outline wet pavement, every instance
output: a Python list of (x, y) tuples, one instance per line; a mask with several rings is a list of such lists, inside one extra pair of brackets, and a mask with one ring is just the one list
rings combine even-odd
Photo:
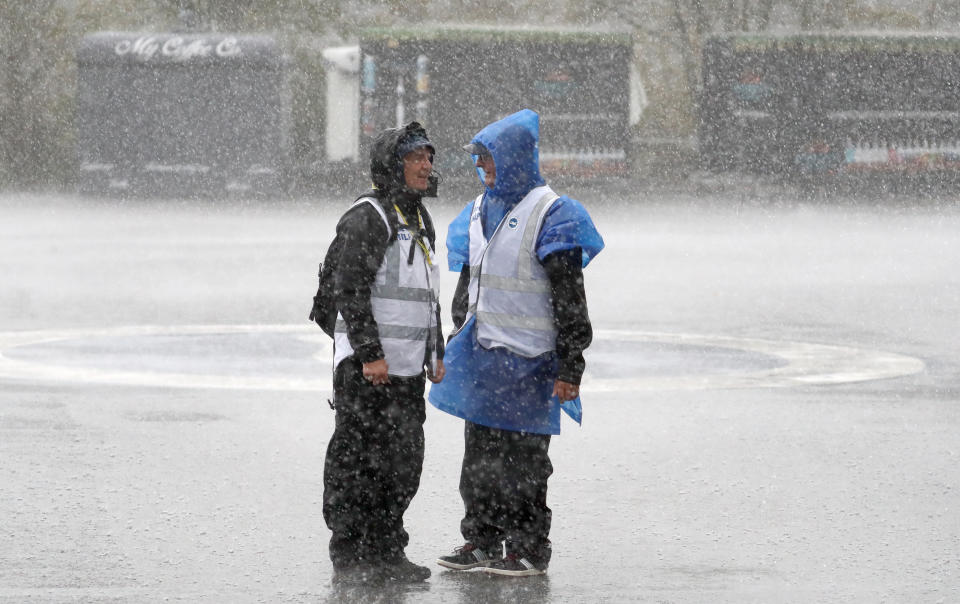
[[(328, 407), (329, 340), (306, 320), (318, 262), (345, 201), (227, 202), (123, 202), (48, 195), (0, 195), (0, 515), (0, 602), (950, 602), (960, 600), (960, 344), (955, 334), (960, 301), (960, 204), (953, 198), (803, 199), (789, 191), (655, 192), (616, 188), (572, 190), (591, 210), (608, 246), (585, 274), (596, 337), (584, 382), (584, 424), (566, 423), (551, 445), (554, 558), (547, 577), (507, 579), (441, 570), (432, 560), (459, 545), (461, 422), (428, 407), (427, 451), (421, 488), (407, 515), (410, 558), (435, 572), (425, 585), (368, 588), (332, 584), (321, 510), (322, 461), (334, 414)], [(436, 223), (445, 225), (459, 208), (443, 198), (436, 205)], [(448, 302), (456, 280), (447, 273), (441, 286)]]

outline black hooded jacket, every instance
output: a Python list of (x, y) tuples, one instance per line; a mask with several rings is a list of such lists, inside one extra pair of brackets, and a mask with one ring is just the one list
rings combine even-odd
[[(356, 360), (365, 363), (385, 358), (370, 300), (370, 290), (395, 231), (390, 232), (378, 212), (368, 202), (353, 207), (343, 215), (336, 228), (339, 251), (334, 281), (334, 289), (337, 307), (346, 323), (347, 333)], [(409, 223), (414, 225), (419, 210), (424, 224), (424, 235), (433, 247), (435, 240), (435, 229), (429, 216), (422, 204), (422, 193), (405, 187), (402, 159), (397, 157), (397, 146), (409, 136), (427, 136), (420, 125), (414, 122), (405, 127), (386, 130), (375, 139), (371, 149), (370, 172), (374, 187), (359, 197), (371, 197), (378, 199), (389, 220), (397, 216), (393, 205), (398, 207)], [(439, 358), (443, 357), (444, 343), (439, 329), (435, 346)], [(439, 308), (436, 323), (440, 325)]]

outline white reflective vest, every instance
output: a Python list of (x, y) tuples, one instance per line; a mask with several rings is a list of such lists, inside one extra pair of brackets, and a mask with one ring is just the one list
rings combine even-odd
[[(435, 362), (435, 343), (438, 336), (437, 314), (438, 292), (435, 288), (438, 281), (439, 271), (433, 249), (428, 240), (423, 241), (426, 251), (415, 243), (414, 236), (420, 225), (408, 226), (400, 214), (397, 236), (388, 246), (371, 289), (371, 306), (390, 375), (401, 376), (415, 376), (421, 373), (426, 362)], [(338, 312), (334, 336), (334, 367), (355, 352), (349, 342), (344, 318)], [(389, 230), (389, 222), (380, 203), (375, 198), (360, 198), (355, 204), (370, 203), (378, 212)], [(408, 264), (410, 246), (415, 246), (413, 263)]]
[(489, 240), (484, 237), (481, 218), (482, 195), (475, 200), (469, 227), (470, 257), (469, 305), (467, 319), (476, 314), (478, 343), (485, 348), (503, 347), (523, 357), (534, 357), (556, 349), (557, 332), (551, 298), (549, 279), (536, 254), (536, 243), (545, 215), (558, 197), (549, 186), (541, 186), (530, 191), (503, 219)]

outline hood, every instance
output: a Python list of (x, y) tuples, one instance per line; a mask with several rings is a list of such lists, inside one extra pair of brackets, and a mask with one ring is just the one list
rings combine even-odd
[(407, 151), (412, 150), (409, 144), (414, 143), (416, 147), (427, 146), (434, 152), (434, 147), (429, 141), (425, 129), (417, 122), (412, 122), (401, 128), (391, 128), (381, 131), (375, 138), (370, 149), (370, 173), (371, 179), (376, 189), (387, 194), (400, 193), (406, 193), (418, 196), (423, 194), (418, 191), (407, 190), (404, 179), (402, 158), (398, 153), (398, 148), (403, 147)]
[[(524, 109), (486, 126), (471, 139), (470, 144), (478, 143), (487, 148), (493, 158), (496, 168), (496, 180), (493, 188), (488, 190), (488, 198), (494, 198), (505, 204), (514, 204), (533, 188), (545, 184), (539, 170), (539, 114), (529, 109)], [(483, 184), (483, 174), (481, 169), (477, 168), (478, 176)]]

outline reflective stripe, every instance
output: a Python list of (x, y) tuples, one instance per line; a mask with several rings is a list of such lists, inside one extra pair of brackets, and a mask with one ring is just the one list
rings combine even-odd
[(537, 281), (516, 279), (495, 275), (485, 274), (482, 278), (482, 284), (484, 288), (508, 291), (535, 293), (540, 293), (549, 292), (550, 286), (548, 281)]
[[(425, 341), (430, 334), (430, 328), (425, 327), (421, 328), (402, 325), (378, 324), (378, 333), (380, 338), (385, 338), (420, 342)], [(347, 333), (345, 321), (339, 317), (336, 322), (335, 332), (343, 333)]]
[(519, 328), (536, 330), (541, 331), (553, 331), (555, 328), (555, 323), (552, 317), (535, 317), (501, 314), (482, 311), (477, 313), (478, 320), (497, 327)]
[(378, 330), (381, 338), (406, 340), (418, 342), (425, 342), (430, 334), (430, 329), (425, 327), (420, 328), (400, 325), (378, 325)]
[(407, 301), (428, 302), (433, 301), (434, 297), (432, 290), (426, 289), (385, 285), (375, 285), (371, 287), (371, 296), (379, 298)]

